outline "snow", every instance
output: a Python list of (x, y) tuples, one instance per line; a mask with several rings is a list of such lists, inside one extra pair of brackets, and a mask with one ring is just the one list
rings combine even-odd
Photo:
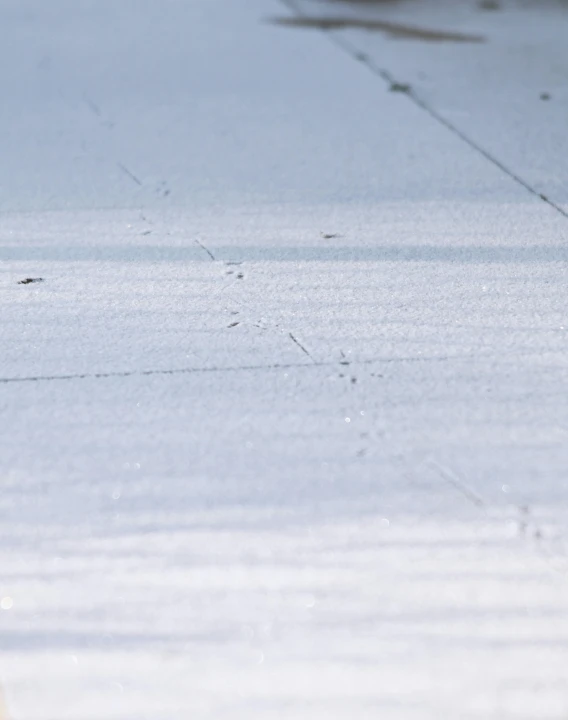
[[(565, 121), (568, 99), (563, 91), (565, 7), (506, 4), (500, 12), (481, 12), (468, 3), (356, 5), (304, 0), (293, 5), (303, 14), (363, 17), (485, 35), (485, 44), (423, 43), (352, 29), (326, 33), (268, 22), (293, 10), (276, 2), (85, 0), (0, 0), (1, 147), (0, 184), (0, 458), (0, 720), (112, 720), (384, 718), (561, 719), (568, 715), (567, 401), (566, 182)], [(412, 94), (391, 92), (376, 68), (412, 85)]]
[(375, 72), (384, 71), (399, 83), (408, 84), (419, 102), (488, 154), (522, 182), (568, 210), (568, 197), (565, 180), (568, 169), (568, 158), (565, 122), (568, 100), (565, 78), (566, 55), (565, 40), (568, 29), (568, 15), (562, 2), (528, 3), (501, 1), (499, 11), (482, 11), (475, 2), (394, 3), (379, 7), (375, 4), (345, 3), (323, 3), (312, 0), (295, 0), (304, 16), (316, 18), (353, 18), (372, 20), (378, 17), (391, 23), (433, 30), (467, 34), (484, 39), (481, 44), (473, 43), (386, 41), (375, 33), (346, 29), (332, 38), (350, 55), (364, 55), (364, 64)]

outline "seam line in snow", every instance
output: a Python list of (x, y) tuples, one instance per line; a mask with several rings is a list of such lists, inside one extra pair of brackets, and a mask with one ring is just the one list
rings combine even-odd
[(293, 343), (299, 347), (302, 352), (306, 355), (314, 362), (315, 362), (314, 358), (304, 345), (291, 333), (293, 332), (288, 332), (289, 336)]
[(117, 165), (121, 171), (125, 174), (136, 184), (141, 187), (143, 186), (142, 181), (123, 164), (118, 161)]
[(173, 369), (161, 369), (101, 372), (97, 373), (82, 373), (63, 375), (46, 375), (15, 377), (0, 377), (0, 384), (35, 382), (77, 380), (159, 375), (175, 375), (201, 373), (214, 373), (248, 371), (265, 370), (292, 369), (353, 366), (358, 367), (372, 365), (378, 363), (390, 363), (446, 362), (452, 360), (458, 360), (471, 359), (471, 356), (442, 356), (438, 357), (395, 357), (373, 358), (357, 361), (338, 360), (334, 361), (317, 361), (312, 358), (312, 363), (279, 363), (235, 366), (217, 367), (193, 367)]
[(215, 256), (214, 255), (199, 239), (195, 239), (195, 243), (208, 255), (211, 260), (215, 262), (216, 260)]
[(485, 509), (487, 508), (487, 504), (481, 496), (460, 478), (449, 468), (443, 466), (438, 462), (431, 459), (430, 464), (439, 474), (442, 478), (459, 492), (476, 507)]

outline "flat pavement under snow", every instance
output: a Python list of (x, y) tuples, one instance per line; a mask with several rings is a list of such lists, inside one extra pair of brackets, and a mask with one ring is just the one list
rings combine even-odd
[(313, 0), (0, 0), (0, 720), (568, 720), (568, 6), (563, 2), (427, 0), (348, 2)]

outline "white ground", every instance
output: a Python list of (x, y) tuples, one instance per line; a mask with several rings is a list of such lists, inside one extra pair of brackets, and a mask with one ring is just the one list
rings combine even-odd
[[(481, 12), (473, 3), (430, 0), (354, 7), (306, 0), (287, 6), (268, 0), (0, 0), (0, 465), (0, 718), (15, 720), (321, 720), (568, 719), (568, 356), (568, 133), (568, 9), (552, 2)], [(487, 36), (484, 44), (428, 43), (351, 29), (330, 33), (270, 24), (265, 18), (290, 16), (365, 17)], [(389, 92), (389, 79), (411, 85), (411, 93)], [(25, 277), (43, 277), (43, 283), (19, 285)]]

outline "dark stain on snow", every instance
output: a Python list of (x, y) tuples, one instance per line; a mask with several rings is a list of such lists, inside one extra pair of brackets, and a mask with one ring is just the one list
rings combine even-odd
[(287, 27), (308, 28), (324, 30), (338, 30), (352, 28), (384, 33), (396, 39), (409, 39), (434, 42), (480, 43), (486, 41), (483, 36), (458, 32), (432, 29), (395, 22), (371, 19), (344, 17), (335, 17), (298, 16), (294, 17), (279, 17), (269, 18), (268, 22)]
[(411, 87), (409, 84), (396, 82), (392, 82), (389, 88), (390, 92), (404, 93), (407, 94), (411, 92)]
[(29, 277), (22, 280), (18, 281), (18, 284), (26, 285), (28, 284), (44, 282), (44, 279), (40, 277), (35, 278)]

